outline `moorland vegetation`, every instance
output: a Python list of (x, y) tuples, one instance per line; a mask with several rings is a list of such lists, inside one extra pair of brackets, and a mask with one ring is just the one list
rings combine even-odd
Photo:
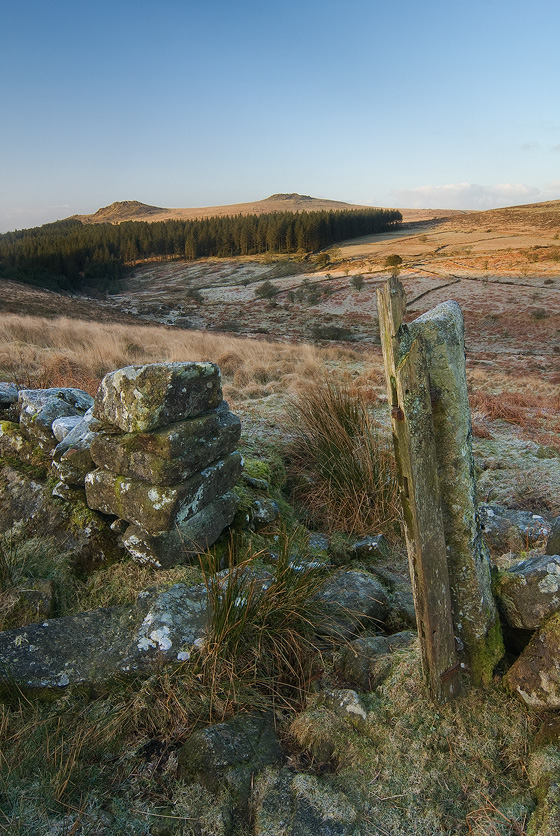
[[(388, 240), (372, 261), (341, 262), (324, 281), (338, 292), (309, 307), (307, 290), (298, 300), (299, 275), (281, 272), (273, 297), (245, 287), (247, 264), (208, 262), (205, 267), (216, 272), (215, 286), (203, 275), (204, 310), (219, 310), (214, 297), (229, 291), (238, 316), (243, 292), (247, 294), (247, 317), (265, 322), (285, 310), (293, 319), (298, 309), (317, 326), (319, 306), (333, 305), (338, 344), (308, 344), (297, 329), (284, 341), (135, 322), (112, 324), (90, 320), (26, 315), (25, 310), (3, 316), (0, 338), (0, 379), (31, 388), (72, 385), (94, 393), (104, 373), (126, 365), (160, 361), (211, 360), (221, 366), (225, 397), (243, 422), (242, 448), (250, 481), (268, 484), (281, 516), (256, 531), (240, 528), (197, 564), (159, 571), (124, 558), (78, 578), (47, 534), (23, 544), (7, 531), (0, 556), (0, 581), (7, 601), (23, 575), (52, 578), (58, 593), (58, 615), (131, 603), (145, 587), (204, 582), (214, 606), (206, 643), (184, 664), (107, 689), (69, 692), (45, 704), (15, 689), (0, 709), (0, 831), (20, 836), (85, 834), (115, 836), (249, 836), (298, 832), (279, 821), (289, 807), (316, 811), (316, 833), (354, 833), (363, 836), (520, 836), (541, 834), (529, 818), (558, 769), (556, 716), (545, 714), (548, 747), (544, 755), (533, 742), (543, 717), (509, 695), (501, 685), (502, 666), (489, 690), (469, 689), (459, 702), (436, 708), (425, 695), (416, 644), (394, 650), (381, 680), (356, 684), (339, 660), (360, 658), (360, 645), (325, 632), (324, 613), (315, 596), (325, 582), (351, 567), (384, 580), (396, 600), (407, 573), (387, 443), (386, 384), (376, 341), (344, 342), (357, 323), (338, 314), (337, 300), (355, 299), (371, 319), (373, 283), (386, 277), (396, 243)], [(427, 268), (425, 250), (438, 251), (437, 230), (427, 229), (428, 241), (412, 238), (398, 245), (409, 294), (428, 306), (456, 294), (466, 311), (469, 379), (481, 499), (536, 513), (558, 514), (559, 407), (554, 348), (557, 317), (555, 261), (528, 283), (526, 275), (511, 289), (474, 277), (480, 257), (459, 282), (469, 253), (437, 254)], [(205, 787), (180, 764), (182, 747), (211, 725), (251, 714), (255, 708), (272, 712), (285, 759), (281, 774), (294, 788), (274, 794), (274, 770), (258, 775), (244, 815), (233, 814), (224, 783)], [(390, 547), (385, 559), (358, 556), (353, 549), (358, 536), (383, 532)], [(340, 710), (350, 683), (359, 695), (350, 712)], [(350, 286), (349, 273), (364, 276), (365, 287)], [(51, 294), (71, 314), (73, 299)], [(529, 312), (537, 302), (547, 315), (540, 320)], [(534, 544), (523, 541), (514, 547), (527, 556)], [(266, 803), (277, 808), (279, 819), (265, 817)], [(388, 632), (404, 627), (393, 612)], [(269, 573), (273, 582), (263, 591), (261, 574)], [(452, 295), (448, 287), (448, 273), (457, 274)], [(19, 476), (39, 481), (37, 469)], [(178, 285), (185, 295), (191, 278)]]

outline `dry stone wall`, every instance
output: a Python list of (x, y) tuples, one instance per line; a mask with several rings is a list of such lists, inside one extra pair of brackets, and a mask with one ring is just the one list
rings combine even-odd
[(238, 506), (238, 498), (232, 490), (242, 472), (242, 457), (236, 450), (241, 431), (240, 422), (223, 400), (219, 368), (213, 363), (185, 362), (130, 366), (110, 373), (103, 379), (95, 398), (76, 388), (18, 390), (14, 384), (1, 384), (0, 397), (1, 422), (0, 433), (0, 454), (33, 463), (36, 452), (51, 461), (51, 470), (58, 480), (53, 495), (71, 501), (84, 494), (89, 508), (122, 521), (112, 526), (134, 560), (166, 568), (185, 561), (209, 548), (232, 521)]
[(231, 491), (242, 472), (242, 457), (235, 449), (240, 436), (240, 422), (223, 403), (219, 369), (213, 363), (174, 363), (127, 367), (107, 375), (100, 385), (93, 408), (93, 416), (101, 425), (91, 442), (90, 453), (96, 468), (85, 476), (85, 490), (89, 507), (122, 519), (130, 524), (123, 536), (124, 546), (135, 559), (161, 567), (168, 567), (208, 548), (231, 521), (237, 508), (237, 498)]

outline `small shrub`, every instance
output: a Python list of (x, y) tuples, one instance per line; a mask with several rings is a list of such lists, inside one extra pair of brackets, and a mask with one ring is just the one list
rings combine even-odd
[(352, 334), (350, 330), (340, 326), (330, 324), (324, 325), (317, 324), (312, 326), (311, 332), (314, 339), (335, 341), (342, 340), (349, 340), (352, 338)]
[(270, 299), (275, 296), (278, 292), (278, 290), (274, 284), (271, 281), (267, 280), (260, 285), (255, 289), (255, 297), (263, 299)]
[(315, 262), (318, 269), (322, 269), (329, 264), (331, 260), (331, 256), (325, 252), (326, 253), (321, 253), (316, 257)]
[(397, 267), (401, 266), (403, 261), (401, 256), (397, 254), (390, 254), (385, 260), (385, 266), (390, 267)]
[(364, 285), (364, 279), (361, 274), (357, 274), (352, 277), (351, 282), (352, 287), (354, 287), (357, 291), (361, 291)]
[(548, 317), (548, 314), (546, 310), (542, 308), (537, 308), (531, 311), (531, 317), (536, 320), (540, 320), (544, 319)]
[(190, 300), (198, 304), (202, 304), (204, 301), (204, 297), (200, 290), (196, 288), (189, 288), (186, 292), (186, 297)]

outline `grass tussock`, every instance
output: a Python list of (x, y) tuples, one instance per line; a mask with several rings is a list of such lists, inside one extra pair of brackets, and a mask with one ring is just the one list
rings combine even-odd
[(236, 554), (231, 546), (228, 555), (228, 569), (224, 572), (204, 570), (211, 610), (208, 634), (200, 655), (201, 682), (210, 689), (212, 706), (218, 706), (221, 714), (252, 695), (249, 704), (293, 708), (301, 704), (320, 666), (320, 652), (316, 642), (316, 632), (325, 619), (323, 608), (317, 599), (317, 593), (327, 580), (324, 570), (302, 554), (302, 545), (297, 536), (281, 532), (278, 538), (276, 559), (271, 571), (258, 572), (253, 569), (255, 557), (250, 548)]
[(280, 392), (293, 391), (305, 380), (320, 373), (325, 360), (330, 358), (329, 349), (321, 350), (310, 345), (296, 345), (178, 329), (154, 325), (126, 325), (82, 321), (62, 317), (55, 319), (7, 314), (3, 318), (0, 340), (0, 379), (14, 382), (30, 388), (43, 388), (51, 386), (76, 386), (94, 394), (103, 376), (108, 372), (127, 365), (158, 362), (197, 361), (205, 360), (215, 362), (222, 368), (225, 396), (235, 401), (261, 397)]
[(393, 459), (389, 442), (381, 434), (368, 410), (368, 390), (359, 389), (349, 380), (324, 377), (318, 381), (305, 387), (298, 396), (292, 399), (289, 412), (293, 439), (290, 449), (295, 498), (305, 507), (312, 523), (329, 531), (340, 531), (361, 535), (382, 532), (390, 534), (398, 530), (399, 510), (397, 486)]

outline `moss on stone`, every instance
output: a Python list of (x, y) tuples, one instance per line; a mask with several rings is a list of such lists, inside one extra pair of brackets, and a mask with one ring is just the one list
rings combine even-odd
[(494, 669), (503, 656), (505, 651), (500, 621), (498, 617), (484, 638), (470, 640), (469, 645), (470, 652), (469, 657), (472, 681), (475, 686), (488, 687), (491, 683)]

